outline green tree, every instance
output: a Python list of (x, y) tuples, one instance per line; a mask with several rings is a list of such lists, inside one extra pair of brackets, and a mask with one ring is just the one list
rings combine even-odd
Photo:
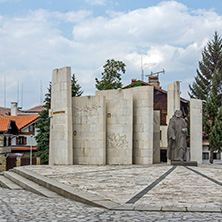
[(99, 91), (100, 90), (117, 89), (122, 87), (121, 76), (121, 74), (124, 74), (126, 70), (125, 67), (126, 65), (121, 61), (116, 61), (113, 59), (109, 60), (109, 59), (105, 62), (107, 63), (103, 66), (104, 70), (102, 73), (102, 77), (101, 80), (98, 80), (98, 78), (95, 78), (96, 82), (96, 87)]
[(71, 78), (72, 95), (72, 97), (78, 97), (82, 95), (84, 91), (81, 90), (81, 86), (77, 83), (78, 81), (75, 76), (75, 74), (73, 74)]
[(221, 138), (222, 133), (221, 116), (222, 108), (220, 104), (221, 104), (221, 100), (220, 96), (222, 92), (221, 87), (222, 83), (220, 78), (221, 74), (218, 69), (216, 69), (213, 75), (212, 82), (212, 84), (210, 92), (206, 102), (204, 115), (203, 115), (205, 126), (204, 128), (205, 134), (206, 132), (209, 137), (210, 159), (210, 163), (213, 163), (213, 154), (215, 150), (219, 151), (220, 152), (222, 146), (220, 141), (222, 140), (222, 136)]
[(43, 106), (45, 109), (40, 112), (40, 115), (36, 123), (36, 128), (38, 129), (38, 133), (35, 137), (35, 140), (36, 138), (38, 148), (37, 149), (36, 156), (41, 158), (41, 163), (45, 163), (44, 164), (48, 163), (49, 149), (49, 142), (50, 128), (50, 124), (49, 111), (51, 104), (51, 82), (49, 85), (48, 91), (45, 95), (44, 105)]
[(197, 69), (197, 74), (194, 81), (192, 85), (193, 86), (189, 85), (190, 89), (190, 97), (200, 99), (205, 101), (203, 105), (203, 130), (205, 134), (204, 137), (209, 137), (210, 159), (210, 163), (213, 163), (213, 154), (214, 150), (220, 150), (219, 146), (215, 145), (217, 140), (215, 139), (217, 138), (216, 134), (220, 135), (220, 131), (218, 127), (218, 123), (219, 117), (218, 118), (220, 108), (222, 104), (222, 40), (216, 31), (214, 34), (213, 40), (208, 42), (202, 53), (202, 59), (199, 63), (199, 69)]
[[(222, 70), (222, 40), (220, 36), (215, 31), (213, 40), (208, 42), (202, 53), (202, 59), (199, 63), (199, 69), (197, 69), (197, 74), (194, 81), (192, 85), (193, 86), (189, 85), (191, 92), (189, 93), (192, 98), (195, 98), (203, 100), (207, 100), (207, 99), (209, 95), (212, 84), (212, 79), (216, 68), (217, 69), (218, 69), (220, 74)], [(222, 80), (222, 75), (220, 77)]]

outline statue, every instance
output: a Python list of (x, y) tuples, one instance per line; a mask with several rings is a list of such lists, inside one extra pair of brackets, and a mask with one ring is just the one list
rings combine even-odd
[(181, 110), (176, 110), (173, 117), (170, 120), (167, 133), (168, 145), (167, 153), (167, 157), (171, 160), (182, 161), (186, 161), (186, 157), (185, 156), (187, 148), (186, 140), (187, 134), (187, 130), (186, 126), (185, 121), (182, 117), (182, 113)]

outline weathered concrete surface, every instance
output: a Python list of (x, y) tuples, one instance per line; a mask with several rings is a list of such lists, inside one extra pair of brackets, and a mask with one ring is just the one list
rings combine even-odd
[(160, 163), (160, 111), (156, 110), (154, 112), (153, 131), (154, 131), (153, 134), (153, 163)]
[(106, 164), (106, 110), (105, 97), (101, 96), (88, 96), (84, 97), (74, 97), (73, 100), (73, 141), (74, 149), (73, 147), (74, 160), (74, 164)]
[(192, 99), (190, 101), (190, 153), (191, 161), (196, 161), (199, 163), (197, 164), (202, 164), (202, 146), (203, 148), (202, 141), (202, 100)]
[(71, 87), (71, 67), (63, 67), (65, 68), (57, 69), (53, 70), (52, 78), (51, 95), (51, 109), (49, 115), (51, 117), (50, 122), (50, 139), (49, 160), (49, 164), (53, 165), (54, 164), (73, 164), (73, 145), (72, 132), (73, 134), (72, 127), (72, 110)]
[(153, 106), (153, 86), (145, 86), (141, 87), (136, 87), (130, 90), (133, 90), (133, 163), (136, 164), (152, 164), (153, 162)]
[(175, 82), (168, 84), (167, 101), (167, 123), (168, 125), (170, 118), (175, 114), (173, 113), (177, 110), (180, 110), (180, 83), (179, 81), (175, 81)]
[(106, 112), (107, 116), (106, 123), (106, 158), (107, 156), (106, 164), (132, 164), (132, 153), (133, 143), (132, 139), (133, 135), (133, 98), (131, 89), (127, 89), (125, 90), (111, 90), (97, 91), (95, 96), (104, 96), (106, 103)]

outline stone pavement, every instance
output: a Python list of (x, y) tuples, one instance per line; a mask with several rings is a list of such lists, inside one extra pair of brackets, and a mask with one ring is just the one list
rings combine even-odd
[(221, 212), (222, 204), (222, 165), (202, 165), (198, 167), (186, 167), (180, 166), (174, 167), (167, 165), (160, 164), (158, 165), (142, 166), (138, 165), (120, 166), (82, 166), (78, 165), (68, 166), (27, 166), (26, 168), (70, 186), (92, 193), (99, 195), (125, 206), (132, 206), (136, 209), (143, 210), (147, 209), (171, 211), (173, 209), (176, 211), (200, 211)]
[(93, 222), (99, 221), (103, 222), (106, 221), (127, 222), (131, 221), (134, 222), (157, 221), (188, 221), (192, 222), (201, 221), (222, 221), (222, 217), (221, 213), (200, 213), (178, 212), (150, 212), (128, 211), (111, 211), (100, 208), (91, 207), (87, 205), (64, 198), (47, 198), (23, 190), (21, 191), (11, 190), (0, 188), (0, 222), (21, 222), (26, 221), (39, 222), (43, 221), (58, 222), (67, 222), (71, 221), (80, 222), (84, 222), (88, 221)]

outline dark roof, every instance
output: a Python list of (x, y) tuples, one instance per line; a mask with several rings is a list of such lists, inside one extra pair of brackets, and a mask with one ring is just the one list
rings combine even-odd
[[(162, 89), (161, 87), (157, 87), (150, 84), (141, 80), (139, 80), (133, 79), (131, 83), (132, 84), (127, 85), (121, 88), (124, 89), (133, 87), (136, 83), (141, 83), (141, 86), (152, 86), (155, 88), (153, 89), (162, 93), (167, 94), (167, 91)], [(181, 97), (180, 96), (180, 100), (185, 103), (188, 103), (189, 101)]]

